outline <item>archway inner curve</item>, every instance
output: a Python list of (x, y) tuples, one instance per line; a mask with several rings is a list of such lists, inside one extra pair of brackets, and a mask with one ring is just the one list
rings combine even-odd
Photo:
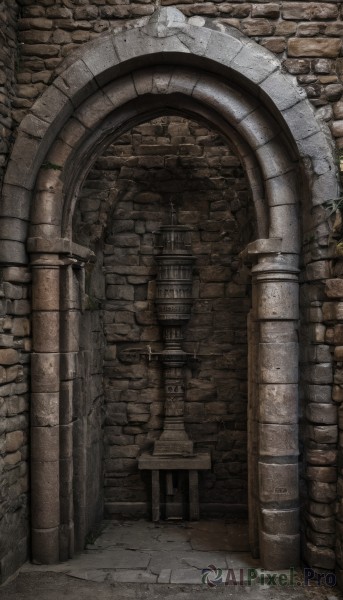
[[(246, 319), (250, 306), (250, 270), (239, 265), (238, 254), (253, 237), (251, 232), (255, 220), (247, 184), (237, 157), (227, 147), (226, 141), (200, 123), (170, 116), (164, 117), (137, 124), (106, 148), (84, 182), (74, 213), (73, 238), (78, 244), (91, 245), (98, 257), (85, 291), (102, 306), (106, 342), (104, 382), (105, 430), (105, 505), (107, 514), (114, 514), (121, 503), (123, 511), (135, 510), (128, 500), (137, 499), (136, 509), (147, 515), (146, 498), (134, 456), (140, 448), (150, 449), (160, 431), (163, 394), (159, 364), (143, 360), (147, 345), (153, 354), (160, 349), (162, 341), (155, 314), (153, 293), (156, 271), (153, 231), (169, 221), (170, 200), (176, 209), (179, 222), (190, 227), (195, 264), (193, 297), (194, 313), (185, 332), (184, 348), (199, 357), (198, 367), (187, 370), (186, 424), (201, 451), (213, 449), (213, 471), (201, 477), (199, 490), (203, 516), (214, 510), (240, 511), (246, 503), (246, 382), (247, 378)], [(125, 352), (141, 347), (143, 357), (132, 364), (125, 362)], [(127, 439), (127, 452), (117, 444)], [(91, 393), (85, 385), (84, 395)], [(125, 467), (130, 470), (124, 479)]]
[[(151, 105), (155, 105), (155, 111), (159, 111), (162, 107), (197, 116), (210, 122), (235, 144), (246, 166), (246, 170), (255, 198), (261, 237), (283, 238), (282, 250), (295, 255), (299, 249), (298, 221), (295, 209), (297, 202), (298, 179), (294, 172), (298, 166), (285, 134), (274, 120), (255, 100), (208, 75), (173, 69), (168, 85), (161, 92), (156, 83), (167, 74), (164, 66), (161, 72), (156, 68), (135, 73), (131, 77), (112, 83), (96, 94), (76, 111), (73, 119), (62, 131), (58, 141), (47, 156), (46, 164), (58, 164), (60, 172), (43, 172), (38, 180), (38, 190), (53, 189), (56, 185), (55, 196), (49, 194), (50, 207), (47, 194), (38, 194), (38, 203), (33, 210), (31, 237), (44, 237), (44, 222), (48, 225), (46, 232), (52, 235), (52, 223), (47, 223), (49, 207), (54, 210), (53, 217), (56, 234), (60, 235), (58, 222), (62, 219), (60, 211), (66, 196), (70, 199), (74, 185), (80, 182), (84, 175), (79, 176), (77, 165), (86, 173), (92, 162), (109, 137), (117, 135), (134, 120), (144, 119), (147, 109), (151, 115)], [(292, 240), (288, 235), (292, 230)], [(264, 179), (264, 188), (260, 185)], [(265, 206), (262, 210), (262, 198)]]

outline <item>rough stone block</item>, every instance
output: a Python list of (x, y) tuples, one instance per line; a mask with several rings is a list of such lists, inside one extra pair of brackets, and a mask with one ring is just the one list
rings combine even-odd
[(335, 512), (335, 503), (329, 504), (318, 503), (313, 501), (309, 501), (307, 505), (307, 510), (312, 514), (321, 517), (325, 517), (334, 516)]
[(282, 6), (282, 16), (284, 19), (307, 20), (336, 19), (338, 15), (338, 8), (333, 3), (325, 2), (322, 3), (318, 2), (284, 2)]
[(305, 559), (308, 564), (313, 568), (314, 567), (321, 569), (327, 569), (332, 570), (335, 566), (335, 553), (332, 549), (323, 547), (316, 546), (310, 543), (311, 542), (306, 542), (303, 550)]
[(306, 410), (306, 415), (309, 420), (314, 423), (333, 425), (337, 424), (337, 408), (335, 405), (326, 403), (324, 404), (315, 402), (307, 405)]
[(326, 443), (333, 444), (337, 442), (338, 433), (338, 429), (336, 425), (327, 425), (323, 426), (318, 425), (314, 426), (307, 426), (307, 434), (309, 438), (318, 443), (322, 444)]
[(329, 465), (337, 463), (337, 451), (329, 449), (326, 450), (322, 449), (308, 448), (306, 451), (306, 460), (309, 464), (313, 464), (318, 466), (322, 466)]
[(318, 385), (327, 384), (331, 384), (333, 380), (332, 363), (323, 363), (321, 364), (314, 364), (302, 367), (302, 376), (304, 381), (313, 384), (320, 384)]
[[(342, 344), (343, 346), (343, 324), (336, 324), (334, 327), (334, 333), (333, 342), (336, 346), (341, 347)], [(337, 303), (333, 303), (331, 304), (335, 304)]]
[(331, 483), (312, 481), (308, 481), (308, 490), (310, 498), (315, 501), (319, 503), (331, 503), (335, 501), (337, 492), (336, 491), (336, 483)]
[(22, 447), (25, 442), (25, 439), (23, 431), (14, 431), (6, 434), (6, 438), (5, 447), (6, 452), (15, 452), (20, 448)]
[(341, 38), (330, 38), (332, 39), (324, 38), (291, 38), (288, 42), (288, 55), (291, 57), (327, 57), (334, 58), (338, 57), (341, 49), (342, 43)]
[(13, 365), (19, 362), (19, 354), (17, 350), (10, 348), (0, 348), (0, 364), (5, 365)]
[(21, 539), (16, 541), (15, 547), (0, 558), (0, 583), (3, 583), (19, 569), (28, 558), (28, 554), (29, 548), (28, 539), (26, 536)]
[(309, 480), (313, 480), (319, 482), (332, 483), (337, 480), (337, 471), (336, 467), (312, 466), (306, 466), (306, 474)]

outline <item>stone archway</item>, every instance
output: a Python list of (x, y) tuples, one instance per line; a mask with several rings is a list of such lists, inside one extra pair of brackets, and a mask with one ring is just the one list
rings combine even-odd
[[(188, 20), (177, 9), (160, 9), (141, 27), (107, 35), (83, 47), (65, 63), (60, 75), (37, 102), (22, 123), (6, 175), (0, 221), (2, 244), (0, 256), (2, 264), (26, 264), (29, 251), (33, 273), (32, 434), (32, 525), (33, 557), (41, 562), (54, 562), (72, 555), (74, 531), (72, 472), (73, 466), (72, 394), (77, 343), (68, 337), (75, 309), (80, 310), (79, 299), (73, 294), (72, 275), (89, 257), (89, 250), (74, 243), (71, 237), (71, 218), (77, 192), (94, 160), (109, 141), (136, 122), (141, 122), (167, 108), (214, 124), (235, 146), (245, 167), (253, 194), (259, 238), (246, 249), (247, 258), (256, 263), (253, 269), (253, 309), (250, 319), (249, 431), (251, 543), (257, 553), (258, 537), (263, 565), (268, 569), (288, 567), (296, 563), (299, 551), (297, 445), (297, 377), (298, 263), (300, 247), (299, 215), (310, 221), (310, 210), (337, 195), (337, 184), (331, 151), (308, 103), (289, 77), (282, 74), (279, 61), (267, 51), (232, 30), (221, 32), (200, 18)], [(79, 501), (77, 545), (83, 543), (83, 504)]]

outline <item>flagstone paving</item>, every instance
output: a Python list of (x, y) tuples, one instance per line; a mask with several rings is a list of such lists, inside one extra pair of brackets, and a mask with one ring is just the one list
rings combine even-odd
[(162, 522), (157, 524), (141, 520), (139, 521), (112, 521), (103, 523), (99, 537), (88, 545), (83, 553), (64, 563), (48, 566), (27, 564), (22, 568), (21, 572), (46, 571), (64, 573), (70, 576), (91, 581), (109, 581), (132, 582), (139, 581), (190, 584), (202, 583), (202, 570), (211, 565), (226, 572), (229, 567), (257, 568), (260, 564), (249, 555), (247, 528), (245, 521), (234, 523), (219, 521), (208, 521), (189, 523)]
[[(164, 600), (210, 600), (234, 597), (238, 599), (271, 600), (279, 599), (300, 600), (307, 598), (314, 600), (338, 600), (343, 598), (336, 588), (321, 586), (304, 587), (302, 571), (284, 571), (286, 585), (258, 584), (248, 585), (249, 570), (256, 580), (263, 573), (258, 560), (252, 558), (249, 552), (247, 527), (245, 522), (203, 521), (197, 523), (175, 522), (153, 523), (142, 520), (138, 521), (112, 521), (103, 523), (97, 538), (87, 545), (86, 550), (67, 562), (56, 565), (36, 565), (28, 563), (22, 567), (16, 579), (0, 588), (1, 600), (86, 600), (93, 598), (104, 600)], [(234, 585), (223, 585), (229, 581)]]

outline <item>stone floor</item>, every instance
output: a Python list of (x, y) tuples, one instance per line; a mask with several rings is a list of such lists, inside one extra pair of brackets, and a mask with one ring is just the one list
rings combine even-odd
[[(300, 570), (279, 572), (271, 583), (267, 575), (249, 553), (247, 527), (245, 522), (221, 521), (203, 521), (196, 523), (175, 522), (155, 524), (142, 520), (138, 521), (108, 521), (103, 523), (99, 536), (89, 542), (85, 551), (69, 561), (58, 565), (47, 566), (27, 564), (23, 566), (17, 578), (0, 589), (0, 600), (59, 600), (63, 597), (67, 600), (75, 600), (93, 598), (124, 600), (162, 599), (179, 600), (210, 600), (215, 592), (219, 600), (223, 597), (250, 598), (265, 600), (280, 598), (298, 600), (309, 598), (317, 600), (335, 600), (343, 598), (335, 588), (324, 586), (304, 586), (303, 574)], [(280, 574), (284, 576), (282, 586), (279, 581)], [(227, 585), (228, 580), (238, 585)]]
[[(88, 543), (85, 551), (69, 561), (55, 566), (43, 566), (26, 564), (20, 572), (46, 571), (64, 573), (70, 576), (97, 582), (102, 581), (192, 584), (202, 584), (202, 570), (211, 565), (225, 572), (229, 568), (239, 569), (258, 568), (259, 563), (251, 557), (249, 551), (247, 527), (245, 522), (203, 521), (194, 523), (180, 522), (163, 522), (156, 524), (142, 520), (137, 521), (108, 521), (103, 523), (101, 533), (93, 543)], [(213, 576), (213, 569), (209, 572), (208, 577)]]

